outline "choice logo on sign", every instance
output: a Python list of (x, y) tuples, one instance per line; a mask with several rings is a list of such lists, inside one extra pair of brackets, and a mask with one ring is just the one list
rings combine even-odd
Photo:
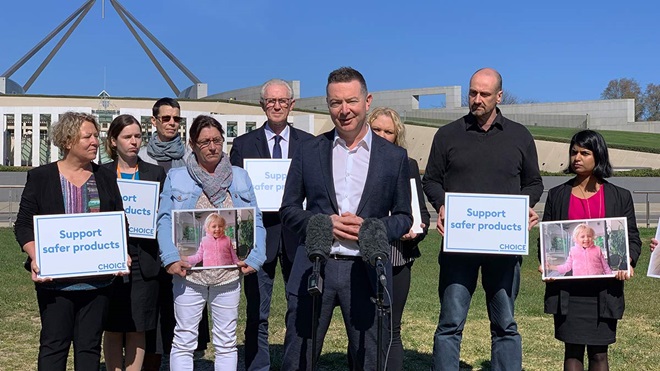
[(450, 252), (500, 254), (528, 255), (529, 198), (525, 195), (466, 194), (462, 193), (446, 193), (445, 200), (445, 236), (443, 240), (443, 251)]
[(160, 183), (149, 181), (141, 181), (122, 179), (118, 179), (118, 184), (122, 196), (123, 204), (129, 223), (129, 236), (132, 237), (155, 239), (156, 233), (156, 219), (157, 215), (158, 199), (160, 192)]
[[(126, 263), (128, 256), (127, 249), (126, 218), (124, 212), (100, 212), (96, 213), (51, 215), (34, 216), (36, 261), (40, 268), (39, 277), (64, 278), (68, 277), (89, 276), (122, 272), (129, 272)], [(88, 230), (79, 226), (96, 226)]]

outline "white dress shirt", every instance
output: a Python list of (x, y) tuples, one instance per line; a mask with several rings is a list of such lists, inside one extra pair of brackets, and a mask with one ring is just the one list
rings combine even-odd
[[(284, 159), (289, 158), (288, 153), (289, 155), (289, 141), (290, 129), (288, 123), (279, 135), (283, 138), (280, 141), (280, 145), (282, 152), (282, 158)], [(270, 127), (268, 123), (265, 126), (265, 132), (266, 136), (271, 157), (272, 159), (273, 150), (275, 142), (275, 137), (276, 135)]]
[[(366, 134), (353, 149), (349, 150), (344, 140), (339, 137), (335, 131), (332, 154), (333, 179), (339, 211), (339, 215), (345, 212), (356, 214), (357, 208), (361, 199), (365, 184), (369, 167), (372, 139), (372, 131), (368, 128)], [(339, 241), (335, 240), (331, 249), (331, 254), (347, 255), (352, 256), (360, 256), (358, 242), (343, 240)]]

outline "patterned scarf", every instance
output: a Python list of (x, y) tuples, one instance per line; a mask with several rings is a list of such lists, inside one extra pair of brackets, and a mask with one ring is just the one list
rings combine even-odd
[(181, 140), (180, 134), (178, 135), (170, 141), (166, 142), (162, 142), (157, 135), (153, 135), (147, 145), (147, 154), (156, 161), (163, 162), (172, 161), (172, 167), (177, 167), (186, 165), (183, 159), (185, 153), (185, 148)]
[(233, 180), (231, 163), (226, 153), (222, 152), (220, 161), (217, 165), (213, 174), (210, 174), (199, 165), (194, 152), (186, 158), (186, 166), (191, 178), (201, 185), (204, 192), (215, 207), (222, 208), (227, 194), (227, 191)]

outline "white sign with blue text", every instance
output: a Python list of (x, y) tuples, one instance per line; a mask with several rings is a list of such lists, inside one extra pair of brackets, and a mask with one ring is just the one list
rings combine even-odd
[(160, 191), (160, 182), (135, 180), (119, 179), (117, 181), (122, 197), (123, 204), (129, 224), (129, 236), (150, 239), (156, 239), (156, 223), (158, 203)]
[(261, 211), (278, 211), (281, 205), (287, 174), (291, 163), (291, 159), (244, 159), (244, 168), (248, 173), (253, 184), (258, 206)]
[(443, 241), (443, 252), (521, 255), (528, 255), (529, 196), (524, 195), (475, 194), (460, 193), (445, 193), (445, 235)]
[(125, 214), (122, 210), (118, 212), (106, 212), (79, 214), (63, 214), (34, 216), (34, 224), (36, 260), (40, 270), (39, 277), (60, 278), (102, 275), (129, 271), (127, 264), (128, 256)]

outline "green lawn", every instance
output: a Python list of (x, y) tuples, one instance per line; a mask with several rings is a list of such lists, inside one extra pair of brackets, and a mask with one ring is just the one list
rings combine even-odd
[[(0, 263), (4, 268), (0, 273), (0, 331), (0, 370), (35, 370), (38, 344), (39, 319), (33, 286), (22, 266), (23, 257), (9, 229), (0, 229), (0, 243), (4, 247), (0, 253)], [(626, 285), (627, 310), (624, 318), (619, 324), (618, 341), (610, 349), (610, 362), (612, 370), (656, 370), (660, 361), (660, 352), (656, 350), (660, 340), (660, 321), (657, 310), (660, 295), (657, 289), (660, 282), (645, 276), (648, 263), (648, 241), (655, 231), (642, 229), (644, 248), (635, 278)], [(413, 282), (404, 318), (403, 338), (406, 351), (405, 369), (419, 371), (430, 367), (433, 334), (436, 326), (439, 308), (437, 290), (439, 237), (433, 232), (422, 244), (423, 256), (413, 266)], [(523, 362), (525, 370), (540, 370), (561, 369), (563, 344), (554, 339), (552, 319), (542, 311), (544, 285), (537, 270), (535, 243), (539, 230), (535, 228), (530, 235), (530, 241), (534, 241), (530, 256), (524, 259), (520, 294), (517, 301), (516, 315), (523, 338)], [(474, 297), (465, 330), (462, 351), (462, 365), (464, 370), (489, 370), (490, 336), (483, 292), (479, 287)], [(335, 310), (335, 318), (328, 333), (320, 362), (323, 370), (345, 370), (345, 343), (343, 327), (339, 312)], [(271, 320), (271, 339), (275, 370), (279, 370), (284, 332), (284, 316), (286, 308), (281, 280), (277, 284)], [(212, 353), (208, 351), (205, 358), (196, 362), (200, 368), (209, 369)], [(242, 340), (244, 315), (239, 321), (239, 344)]]
[[(602, 134), (610, 148), (622, 149), (643, 152), (660, 153), (660, 134), (604, 130), (597, 130)], [(571, 137), (577, 132), (583, 129), (571, 128), (545, 127), (537, 126), (527, 126), (527, 127), (536, 140), (542, 140), (564, 142), (570, 142)], [(407, 117), (405, 124), (409, 125), (439, 127), (449, 123), (449, 120), (426, 118)]]
[[(602, 130), (598, 130), (603, 136), (610, 148), (627, 149), (631, 149), (644, 152), (660, 153), (660, 134), (619, 131)], [(555, 128), (551, 127), (545, 127), (527, 126), (529, 130), (536, 139), (556, 141), (569, 142), (573, 134), (582, 129)]]

